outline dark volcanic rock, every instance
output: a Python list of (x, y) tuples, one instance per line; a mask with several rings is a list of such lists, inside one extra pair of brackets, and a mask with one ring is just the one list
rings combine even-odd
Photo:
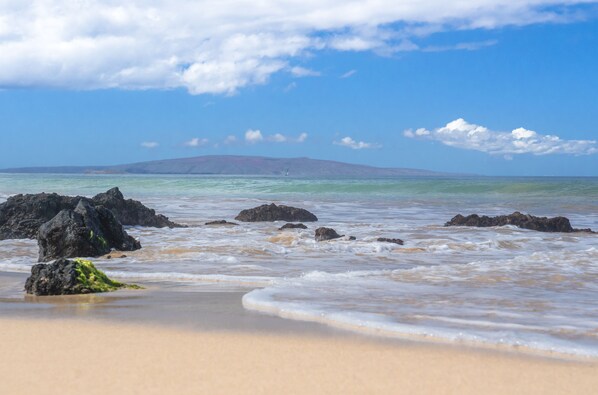
[(378, 237), (377, 242), (383, 242), (392, 243), (400, 245), (402, 245), (404, 244), (403, 240), (399, 239), (383, 238), (379, 238)]
[(334, 229), (331, 228), (321, 227), (315, 230), (315, 240), (318, 241), (323, 241), (335, 239), (343, 237), (344, 236), (339, 235)]
[(84, 294), (98, 292), (105, 292), (128, 286), (109, 279), (104, 273), (100, 271), (89, 261), (79, 259), (75, 260), (60, 259), (50, 264), (37, 264), (32, 267), (31, 272), (31, 276), (26, 280), (25, 289), (28, 294), (41, 295), (61, 295)]
[(349, 240), (351, 241), (355, 241), (356, 239), (356, 237), (354, 236), (349, 236)]
[(225, 220), (216, 220), (218, 221), (214, 221), (206, 222), (205, 225), (208, 226), (216, 226), (220, 225), (229, 226), (238, 226), (238, 224), (237, 223), (229, 222)]
[(124, 251), (129, 251), (141, 248), (140, 243), (125, 232), (122, 226), (116, 219), (111, 211), (101, 206), (95, 208), (82, 199), (74, 210), (66, 209), (61, 211), (52, 219), (41, 226), (38, 233), (39, 261), (44, 262), (58, 258), (101, 256), (111, 251), (112, 248)]
[(296, 224), (292, 223), (288, 223), (279, 228), (279, 230), (294, 229), (307, 229), (307, 226), (301, 223)]
[(54, 193), (50, 194), (43, 193), (39, 194), (21, 195), (12, 196), (5, 202), (0, 205), (0, 240), (8, 239), (35, 238), (41, 225), (55, 217), (61, 211), (67, 209), (74, 210), (78, 203), (83, 200), (94, 206), (101, 205), (111, 210), (119, 221), (124, 225), (162, 227), (178, 227), (182, 226), (172, 222), (162, 215), (157, 215), (154, 210), (147, 208), (137, 201), (124, 199), (118, 188), (114, 188), (105, 193), (99, 194), (92, 199), (81, 197), (62, 196)]
[(315, 215), (304, 209), (281, 205), (278, 206), (273, 203), (269, 205), (265, 205), (241, 211), (235, 219), (239, 221), (248, 222), (260, 222), (267, 221), (271, 222), (275, 221), (298, 222), (314, 222), (318, 220)]
[(155, 227), (160, 228), (166, 227), (173, 228), (182, 226), (171, 221), (166, 216), (154, 213), (156, 211), (145, 206), (140, 202), (132, 199), (125, 199), (117, 186), (104, 193), (100, 193), (92, 198), (93, 204), (97, 206), (103, 206), (112, 211), (115, 216), (123, 225)]
[(484, 227), (490, 227), (512, 225), (521, 228), (544, 232), (563, 232), (567, 233), (576, 232), (591, 232), (590, 228), (581, 230), (572, 228), (569, 219), (565, 217), (556, 217), (552, 218), (542, 217), (538, 217), (527, 214), (523, 214), (519, 212), (515, 212), (512, 214), (493, 217), (481, 216), (473, 214), (466, 217), (459, 214), (446, 223), (445, 226), (461, 226)]
[(16, 195), (11, 197), (5, 202), (0, 205), (0, 240), (8, 239), (35, 238), (40, 226), (54, 217), (62, 210), (67, 209), (73, 209), (82, 198), (62, 196), (54, 193), (50, 194), (42, 193), (33, 195)]

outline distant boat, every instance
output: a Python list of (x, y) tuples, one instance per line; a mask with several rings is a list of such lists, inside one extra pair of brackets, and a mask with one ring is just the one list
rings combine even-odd
[(289, 169), (287, 168), (285, 172), (285, 176), (288, 176), (289, 174)]

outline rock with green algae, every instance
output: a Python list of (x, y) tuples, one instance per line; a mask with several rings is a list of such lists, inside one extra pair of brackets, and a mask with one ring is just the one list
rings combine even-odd
[(26, 280), (25, 289), (28, 294), (40, 295), (69, 295), (108, 292), (123, 288), (131, 288), (136, 289), (141, 288), (138, 286), (125, 284), (112, 280), (104, 273), (96, 268), (91, 261), (78, 258), (71, 260), (61, 258), (50, 264), (37, 264), (32, 267), (31, 272), (31, 276)]

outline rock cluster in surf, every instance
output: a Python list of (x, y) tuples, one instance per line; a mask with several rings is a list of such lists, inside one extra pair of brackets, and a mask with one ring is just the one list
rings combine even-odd
[(61, 211), (67, 209), (74, 210), (80, 201), (85, 201), (93, 206), (102, 206), (110, 210), (121, 224), (131, 226), (169, 227), (173, 228), (182, 226), (171, 221), (166, 217), (145, 206), (140, 202), (130, 199), (125, 200), (122, 194), (118, 188), (113, 188), (106, 192), (98, 194), (92, 198), (63, 196), (54, 193), (50, 194), (45, 193), (25, 195), (21, 194), (10, 197), (6, 202), (0, 204), (0, 240), (11, 239), (36, 238), (40, 226), (53, 218)]
[(468, 216), (464, 216), (460, 214), (452, 218), (445, 226), (495, 227), (508, 225), (512, 225), (520, 228), (543, 232), (561, 232), (565, 233), (578, 232), (592, 232), (591, 229), (573, 229), (568, 218), (560, 216), (551, 218), (543, 217), (537, 217), (532, 215), (515, 212), (512, 214), (493, 217), (485, 216), (481, 216), (474, 214)]

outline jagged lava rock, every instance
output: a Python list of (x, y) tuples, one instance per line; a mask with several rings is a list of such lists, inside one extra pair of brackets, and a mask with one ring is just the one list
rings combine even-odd
[(9, 239), (20, 239), (27, 238), (34, 239), (37, 235), (40, 226), (54, 217), (62, 210), (67, 209), (73, 209), (82, 198), (76, 197), (61, 196), (55, 193), (48, 194), (42, 192), (41, 194), (29, 195), (20, 194), (8, 198), (6, 202), (0, 204), (0, 240)]
[(112, 211), (115, 216), (123, 225), (136, 226), (142, 226), (162, 228), (167, 227), (171, 228), (184, 227), (171, 221), (165, 216), (160, 214), (156, 214), (155, 210), (149, 208), (145, 206), (140, 202), (132, 199), (125, 199), (118, 186), (103, 193), (98, 194), (91, 199), (94, 205), (101, 205)]
[(59, 258), (86, 257), (96, 257), (109, 253), (113, 248), (122, 251), (131, 251), (141, 248), (140, 243), (125, 232), (122, 226), (116, 219), (111, 211), (101, 206), (94, 207), (84, 200), (80, 200), (75, 210), (66, 209), (61, 211), (52, 219), (41, 226), (38, 233), (39, 261), (44, 262)]
[(333, 229), (331, 228), (321, 227), (315, 230), (315, 240), (319, 242), (319, 241), (323, 241), (335, 239), (343, 237), (344, 236), (340, 235)]
[(378, 238), (377, 241), (378, 242), (394, 243), (395, 244), (402, 245), (404, 244), (403, 240), (396, 238)]
[(31, 276), (27, 278), (25, 285), (25, 289), (28, 294), (41, 295), (63, 295), (82, 294), (112, 291), (123, 287), (140, 288), (136, 286), (132, 286), (124, 284), (111, 280), (102, 272), (95, 267), (92, 262), (86, 260), (80, 259), (69, 260), (65, 259), (59, 259), (50, 264), (37, 264), (32, 267), (31, 272)]
[(296, 229), (307, 229), (307, 226), (301, 223), (296, 224), (292, 223), (288, 223), (279, 228), (279, 230)]
[(271, 222), (275, 221), (298, 222), (314, 222), (318, 220), (316, 216), (307, 210), (283, 205), (277, 205), (273, 203), (269, 205), (265, 204), (254, 208), (241, 211), (235, 219), (239, 221), (248, 222)]
[(445, 226), (460, 226), (483, 227), (490, 227), (510, 225), (516, 226), (520, 228), (544, 232), (562, 232), (566, 233), (577, 232), (591, 232), (591, 229), (573, 229), (568, 218), (560, 216), (551, 218), (543, 217), (537, 217), (532, 215), (515, 212), (512, 214), (493, 217), (481, 216), (474, 214), (468, 216), (458, 215), (452, 218)]

